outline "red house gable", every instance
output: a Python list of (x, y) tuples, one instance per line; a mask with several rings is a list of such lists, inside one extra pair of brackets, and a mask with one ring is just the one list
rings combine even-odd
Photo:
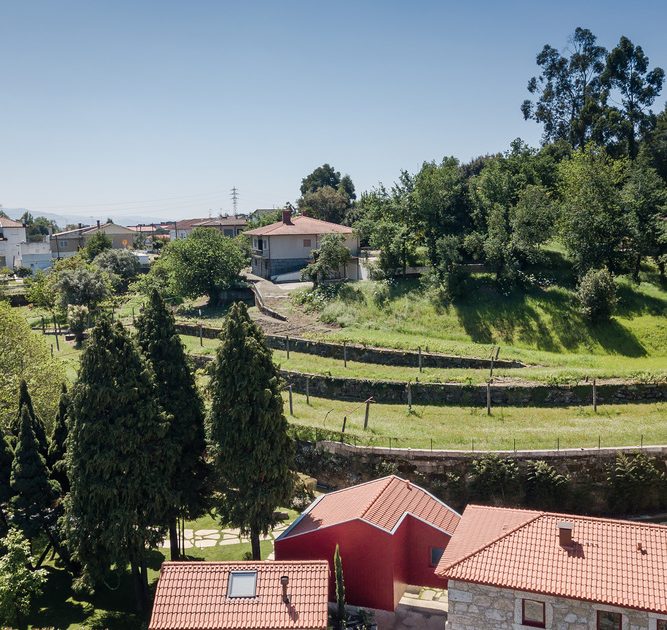
[[(418, 486), (395, 476), (391, 476), (320, 496), (275, 542), (276, 558), (280, 560), (326, 560), (331, 564), (336, 545), (340, 547), (346, 584), (346, 596), (349, 604), (388, 610), (394, 610), (407, 585), (430, 586), (444, 588), (447, 581), (435, 575), (435, 568), (461, 517), (455, 511)], [(329, 592), (330, 601), (334, 596), (333, 571), (332, 567)]]

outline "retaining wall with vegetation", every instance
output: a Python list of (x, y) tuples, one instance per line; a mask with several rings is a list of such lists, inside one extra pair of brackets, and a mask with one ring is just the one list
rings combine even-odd
[[(282, 370), (283, 377), (291, 384), (294, 392), (307, 393), (316, 397), (349, 400), (363, 400), (372, 396), (377, 403), (396, 404), (408, 404), (408, 388), (407, 383), (314, 375)], [(593, 384), (563, 385), (537, 384), (491, 384), (490, 391), (492, 406), (576, 406), (593, 404)], [(413, 405), (485, 406), (487, 401), (487, 388), (485, 384), (475, 385), (452, 383), (410, 383), (409, 394)], [(612, 404), (667, 401), (667, 383), (620, 383), (597, 383), (596, 388), (597, 404)]]

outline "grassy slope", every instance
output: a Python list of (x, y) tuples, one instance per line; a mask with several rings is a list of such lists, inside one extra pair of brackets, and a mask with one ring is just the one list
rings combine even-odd
[(624, 279), (618, 280), (620, 303), (612, 322), (596, 326), (588, 325), (579, 314), (572, 289), (554, 285), (544, 289), (537, 288), (504, 296), (499, 293), (488, 276), (482, 275), (472, 278), (469, 296), (448, 306), (435, 305), (413, 280), (399, 281), (391, 288), (389, 300), (380, 305), (374, 300), (375, 282), (363, 282), (353, 286), (347, 301), (337, 300), (326, 306), (321, 315), (322, 319), (340, 324), (341, 328), (327, 335), (327, 339), (347, 340), (372, 345), (414, 349), (421, 346), (430, 350), (469, 356), (488, 357), (494, 345), (501, 345), (501, 356), (552, 368), (564, 374), (570, 373), (575, 378), (586, 374), (604, 376), (628, 376), (644, 372), (667, 373), (667, 291), (651, 281), (634, 286)]
[(644, 444), (667, 444), (667, 403), (599, 406), (596, 414), (591, 408), (575, 407), (553, 409), (545, 408), (495, 408), (490, 418), (483, 408), (416, 406), (409, 413), (405, 405), (387, 405), (375, 404), (371, 406), (368, 431), (363, 430), (365, 408), (363, 404), (310, 397), (310, 405), (306, 405), (305, 396), (293, 395), (294, 417), (289, 419), (295, 424), (341, 432), (343, 417), (347, 417), (346, 431), (349, 441), (356, 439), (358, 444), (373, 444), (387, 447), (392, 437), (392, 446), (423, 448), (433, 448), (470, 450), (474, 441), (475, 450), (502, 450), (514, 448), (516, 438), (516, 449), (555, 448), (559, 439), (561, 448), (597, 446), (599, 437), (603, 446), (639, 446), (642, 440)]

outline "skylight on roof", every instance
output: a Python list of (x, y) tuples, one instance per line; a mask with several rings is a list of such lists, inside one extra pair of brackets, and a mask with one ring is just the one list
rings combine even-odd
[(230, 573), (228, 592), (228, 597), (233, 598), (251, 598), (256, 596), (257, 571), (234, 571)]

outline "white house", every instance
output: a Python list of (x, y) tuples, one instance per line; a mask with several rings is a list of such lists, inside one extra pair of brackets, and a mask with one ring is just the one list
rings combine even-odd
[(351, 279), (359, 279), (359, 238), (350, 227), (337, 224), (301, 215), (293, 217), (290, 210), (283, 210), (281, 221), (244, 232), (252, 239), (252, 272), (261, 277), (274, 279), (303, 269), (311, 259), (313, 250), (319, 249), (323, 237), (328, 234), (341, 234), (344, 238), (344, 243), (353, 258), (344, 271), (346, 276)]
[(464, 512), (457, 528), (436, 569), (436, 574), (448, 580), (448, 630), (467, 630), (485, 628), (497, 630), (543, 629), (592, 630), (667, 630), (667, 526), (573, 515), (469, 505)]
[(0, 217), (0, 268), (12, 268), (19, 267), (20, 251), (21, 244), (27, 243), (26, 230), (23, 224), (5, 217)]

